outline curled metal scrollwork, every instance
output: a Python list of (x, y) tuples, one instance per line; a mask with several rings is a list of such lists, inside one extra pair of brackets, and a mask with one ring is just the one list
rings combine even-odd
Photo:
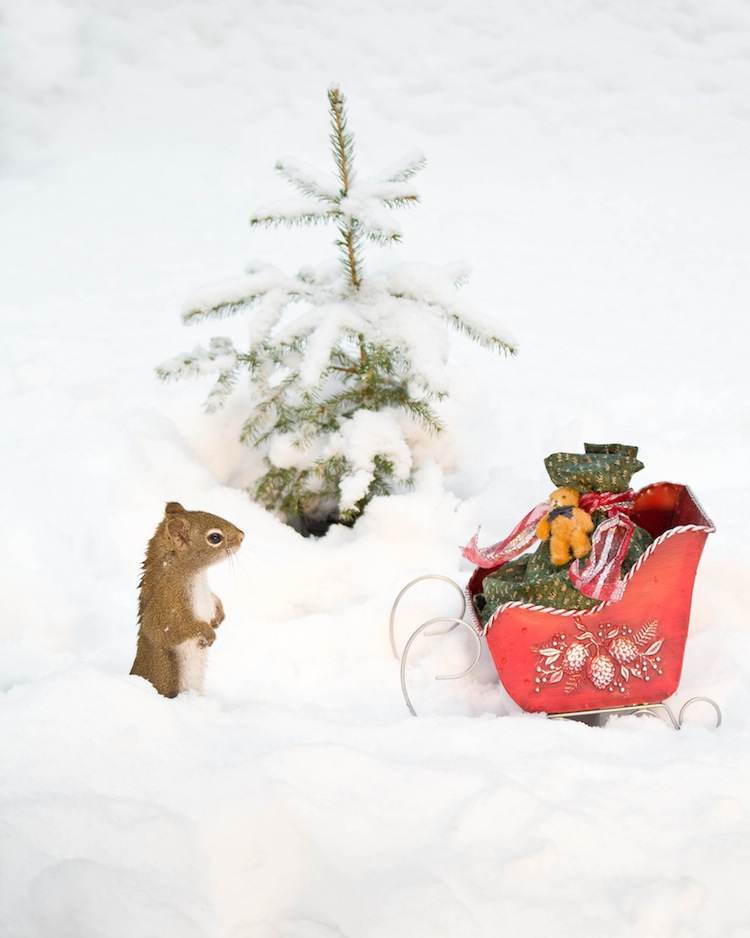
[[(431, 580), (441, 581), (449, 584), (458, 592), (462, 602), (461, 610), (458, 615), (459, 618), (463, 617), (466, 607), (466, 598), (463, 588), (453, 580), (446, 576), (435, 574), (428, 574), (416, 578), (410, 582), (400, 591), (393, 604), (390, 617), (390, 641), (393, 654), (396, 659), (400, 658), (396, 645), (395, 636), (395, 619), (397, 609), (404, 595), (416, 585), (424, 581)], [(456, 627), (454, 623), (449, 631)]]
[(415, 640), (430, 627), (442, 623), (452, 623), (451, 629), (462, 626), (469, 630), (476, 643), (476, 653), (473, 661), (468, 667), (459, 673), (442, 675), (437, 675), (434, 680), (455, 680), (469, 675), (476, 667), (480, 659), (482, 651), (481, 639), (475, 628), (463, 619), (456, 617), (436, 617), (422, 624), (410, 637), (405, 646), (401, 659), (401, 686), (405, 702), (412, 716), (417, 715), (410, 698), (408, 691), (406, 679), (406, 668), (409, 652)]
[(702, 696), (696, 696), (685, 702), (679, 711), (678, 722), (680, 729), (683, 725), (685, 711), (691, 706), (696, 703), (706, 703), (712, 707), (716, 714), (716, 728), (721, 727), (722, 717), (721, 709), (718, 704), (710, 698)]
[(549, 714), (550, 718), (560, 719), (600, 715), (607, 716), (612, 715), (643, 714), (654, 716), (665, 715), (675, 729), (681, 729), (684, 724), (684, 714), (693, 705), (697, 703), (705, 703), (711, 706), (716, 714), (716, 728), (720, 727), (722, 720), (722, 715), (719, 705), (709, 697), (697, 696), (686, 701), (681, 708), (677, 717), (667, 704), (662, 702), (614, 707), (553, 714)]

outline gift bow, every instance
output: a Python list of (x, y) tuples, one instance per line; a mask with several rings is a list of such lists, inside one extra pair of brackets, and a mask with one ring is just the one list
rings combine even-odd
[[(605, 511), (607, 516), (596, 528), (591, 538), (591, 550), (582, 569), (580, 560), (574, 560), (569, 569), (569, 575), (574, 586), (585, 596), (602, 601), (619, 601), (623, 596), (625, 585), (620, 576), (622, 564), (626, 555), (635, 526), (628, 516), (634, 507), (634, 491), (629, 489), (622, 493), (600, 492), (587, 493), (581, 496), (579, 506), (588, 512)], [(478, 531), (462, 552), (464, 557), (482, 569), (497, 568), (519, 556), (537, 541), (536, 528), (540, 520), (549, 512), (550, 506), (546, 502), (538, 505), (522, 519), (504, 540), (486, 548), (478, 548)]]

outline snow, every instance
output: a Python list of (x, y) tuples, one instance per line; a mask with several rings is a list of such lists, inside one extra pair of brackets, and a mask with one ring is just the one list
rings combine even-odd
[(348, 459), (353, 471), (351, 476), (343, 480), (341, 488), (341, 507), (345, 510), (354, 508), (358, 501), (366, 496), (370, 484), (375, 476), (377, 457), (389, 460), (393, 467), (393, 480), (405, 482), (409, 479), (413, 466), (411, 451), (404, 434), (399, 425), (401, 415), (386, 408), (379, 412), (360, 411), (343, 423), (340, 432), (332, 434), (325, 445), (324, 458), (331, 458), (339, 455)]
[[(273, 3), (80, 0), (9, 1), (0, 38), (2, 324), (0, 435), (5, 536), (0, 576), (0, 933), (17, 938), (342, 938), (653, 935), (747, 938), (750, 814), (749, 697), (743, 498), (750, 454), (746, 354), (750, 16), (743, 0), (625, 4), (612, 0), (428, 3), (423, 0)], [(202, 285), (238, 277), (251, 256), (288, 273), (332, 257), (331, 230), (249, 228), (252, 211), (289, 194), (272, 167), (287, 152), (318, 168), (328, 165), (326, 90), (335, 80), (346, 94), (362, 179), (410, 148), (426, 153), (427, 165), (414, 181), (421, 205), (399, 215), (404, 243), (368, 254), (374, 272), (387, 257), (412, 264), (469, 263), (473, 273), (460, 298), (521, 345), (517, 358), (500, 358), (453, 335), (446, 436), (422, 442), (415, 488), (374, 502), (356, 527), (305, 540), (247, 499), (253, 457), (235, 439), (241, 408), (203, 414), (209, 379), (159, 383), (154, 367), (215, 334), (216, 323), (181, 324), (185, 298)], [(645, 467), (634, 482), (689, 482), (716, 526), (699, 567), (684, 670), (673, 708), (700, 694), (717, 700), (725, 718), (716, 730), (710, 708), (695, 706), (679, 733), (658, 718), (618, 717), (599, 727), (519, 713), (486, 658), (462, 681), (433, 681), (472, 659), (469, 637), (455, 633), (417, 645), (409, 687), (419, 718), (407, 714), (388, 637), (390, 605), (406, 582), (429, 572), (467, 580), (458, 549), (482, 523), (482, 543), (500, 540), (550, 489), (542, 458), (588, 441), (638, 443)], [(226, 517), (247, 533), (242, 552), (208, 576), (228, 615), (209, 654), (205, 694), (166, 700), (129, 672), (135, 650), (137, 586), (144, 549), (169, 499)], [(397, 645), (428, 617), (456, 614), (459, 598), (447, 584), (430, 580), (414, 588), (398, 609)]]

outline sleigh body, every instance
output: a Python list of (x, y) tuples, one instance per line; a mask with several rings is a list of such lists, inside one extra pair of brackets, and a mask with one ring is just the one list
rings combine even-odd
[[(601, 710), (661, 702), (673, 695), (679, 684), (688, 629), (695, 576), (706, 538), (715, 529), (688, 487), (672, 483), (656, 483), (636, 492), (632, 520), (655, 539), (626, 576), (623, 598), (582, 611), (546, 608), (520, 602), (508, 602), (498, 608), (482, 630), (502, 683), (512, 699), (525, 711), (558, 714)], [(476, 600), (491, 569), (477, 569), (470, 580), (466, 592), (478, 626)]]

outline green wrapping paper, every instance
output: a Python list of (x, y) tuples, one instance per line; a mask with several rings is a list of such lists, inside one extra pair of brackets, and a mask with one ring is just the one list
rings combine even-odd
[(643, 468), (643, 463), (637, 459), (637, 447), (614, 444), (584, 444), (585, 454), (556, 453), (547, 457), (544, 462), (550, 478), (556, 487), (568, 486), (577, 490), (582, 494), (589, 492), (623, 492), (629, 487), (632, 476)]
[[(507, 563), (486, 577), (483, 584), (483, 595), (477, 597), (483, 620), (488, 621), (497, 608), (507, 602), (516, 601), (547, 607), (565, 609), (588, 609), (599, 604), (599, 600), (588, 598), (576, 589), (569, 576), (569, 564), (561, 566), (553, 564), (550, 557), (549, 541), (543, 541), (535, 550)], [(628, 489), (633, 474), (644, 467), (637, 457), (637, 447), (614, 444), (585, 444), (584, 454), (566, 453), (555, 453), (545, 459), (545, 466), (554, 485), (571, 487), (583, 494), (589, 492), (623, 492)], [(644, 529), (635, 526), (621, 570), (622, 576), (632, 567), (653, 539)], [(595, 528), (606, 518), (605, 512), (595, 512), (592, 516)]]

